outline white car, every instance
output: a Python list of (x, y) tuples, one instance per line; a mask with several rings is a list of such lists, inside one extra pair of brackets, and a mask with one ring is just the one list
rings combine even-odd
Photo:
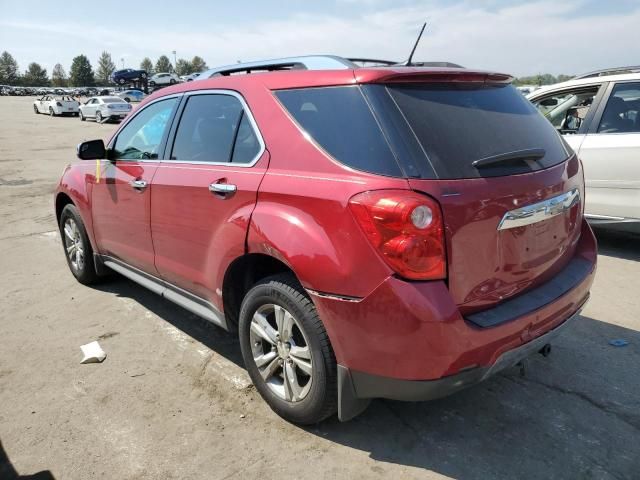
[(65, 95), (46, 95), (34, 101), (33, 105), (34, 111), (37, 114), (43, 113), (53, 116), (70, 114), (77, 116), (79, 111), (79, 102), (74, 99), (73, 97)]
[(149, 78), (149, 86), (153, 87), (156, 86), (161, 86), (172, 85), (181, 82), (180, 78), (177, 74), (173, 73), (157, 73)]
[(82, 122), (89, 118), (93, 118), (98, 123), (103, 123), (112, 120), (123, 120), (132, 110), (131, 104), (118, 97), (112, 96), (96, 96), (88, 99), (84, 104), (80, 106), (80, 118)]
[(581, 75), (569, 81), (542, 88), (526, 96), (556, 128), (583, 162), (586, 182), (586, 217), (592, 224), (604, 226), (619, 230), (640, 232), (640, 67), (624, 67), (619, 69), (609, 69)]
[(195, 80), (201, 75), (201, 72), (197, 72), (187, 75), (181, 76), (180, 79), (183, 82), (187, 82)]

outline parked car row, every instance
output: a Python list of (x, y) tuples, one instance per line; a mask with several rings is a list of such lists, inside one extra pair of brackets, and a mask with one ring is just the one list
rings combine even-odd
[(88, 99), (82, 104), (72, 96), (64, 95), (46, 95), (41, 98), (33, 102), (34, 114), (47, 114), (51, 116), (57, 116), (68, 115), (79, 116), (81, 121), (88, 119), (92, 119), (99, 123), (103, 123), (109, 121), (119, 121), (125, 118), (132, 110), (132, 106), (129, 102), (118, 96), (95, 96)]

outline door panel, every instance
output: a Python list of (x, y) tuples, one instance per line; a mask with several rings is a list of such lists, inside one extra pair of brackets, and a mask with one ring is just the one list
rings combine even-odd
[(150, 226), (150, 192), (148, 188), (135, 188), (132, 182), (139, 181), (150, 183), (158, 167), (158, 162), (117, 161), (113, 162), (106, 160), (101, 162), (101, 178), (93, 187), (92, 200), (93, 221), (95, 238), (100, 252), (120, 259), (128, 264), (152, 274), (155, 272)]
[(125, 124), (112, 143), (109, 150), (110, 160), (101, 161), (101, 179), (95, 183), (92, 194), (93, 206), (93, 223), (99, 253), (110, 255), (146, 272), (157, 275), (154, 263), (154, 255), (150, 224), (151, 192), (149, 187), (158, 167), (166, 139), (166, 134), (174, 114), (179, 98), (174, 97), (159, 100), (147, 105)]
[(579, 155), (583, 163), (585, 171), (586, 195), (586, 214), (630, 218), (640, 218), (640, 133), (606, 134), (596, 134), (587, 135), (582, 143)]
[(258, 188), (267, 169), (269, 157), (257, 132), (257, 128), (243, 100), (236, 94), (217, 93), (197, 92), (187, 97), (179, 114), (180, 122), (171, 136), (169, 160), (161, 163), (154, 178), (151, 190), (151, 225), (156, 268), (163, 279), (212, 303), (222, 311), (221, 289), (224, 271), (231, 261), (244, 254), (246, 237), (251, 214), (256, 204)]
[[(257, 199), (258, 187), (265, 173), (269, 154), (265, 152), (260, 160), (251, 168), (236, 168), (224, 166), (192, 165), (177, 162), (161, 164), (154, 179), (151, 191), (153, 208), (151, 219), (156, 268), (163, 279), (211, 302), (221, 309), (220, 297), (214, 293), (222, 287), (218, 275), (233, 259), (243, 254), (248, 224)], [(210, 191), (209, 186), (216, 183), (236, 186), (236, 193), (222, 194)]]

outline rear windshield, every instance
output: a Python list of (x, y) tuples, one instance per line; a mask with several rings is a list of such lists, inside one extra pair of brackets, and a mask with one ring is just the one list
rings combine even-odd
[(122, 103), (122, 99), (117, 97), (102, 97), (103, 104), (104, 103)]
[[(510, 85), (444, 84), (415, 85), (366, 85), (362, 86), (310, 88), (277, 91), (276, 96), (296, 121), (323, 149), (337, 160), (353, 168), (383, 175), (417, 178), (457, 179), (509, 175), (530, 172), (555, 165), (565, 160), (569, 154), (556, 130), (523, 95)], [(493, 156), (522, 151), (536, 151), (536, 158), (509, 158), (500, 162), (485, 161)], [(485, 159), (481, 166), (473, 166), (473, 161)]]
[[(553, 127), (522, 94), (510, 85), (490, 86), (458, 85), (444, 84), (429, 86), (395, 86), (386, 88), (418, 140), (437, 178), (451, 179), (496, 176), (530, 172), (555, 165), (565, 160), (568, 154), (560, 137)], [(474, 161), (512, 152), (532, 150), (545, 153), (543, 157), (534, 159), (525, 158), (493, 163), (489, 162), (482, 167), (473, 167)]]

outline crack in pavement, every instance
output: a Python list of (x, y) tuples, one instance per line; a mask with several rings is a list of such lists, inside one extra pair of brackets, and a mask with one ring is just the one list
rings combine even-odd
[(519, 385), (523, 385), (525, 382), (532, 383), (557, 392), (579, 398), (580, 399), (596, 408), (617, 418), (635, 430), (640, 431), (640, 423), (635, 424), (640, 420), (621, 412), (612, 409), (610, 405), (606, 404), (594, 399), (582, 392), (567, 389), (555, 384), (548, 384), (541, 381), (526, 377), (522, 378), (515, 378), (504, 375), (499, 376)]

